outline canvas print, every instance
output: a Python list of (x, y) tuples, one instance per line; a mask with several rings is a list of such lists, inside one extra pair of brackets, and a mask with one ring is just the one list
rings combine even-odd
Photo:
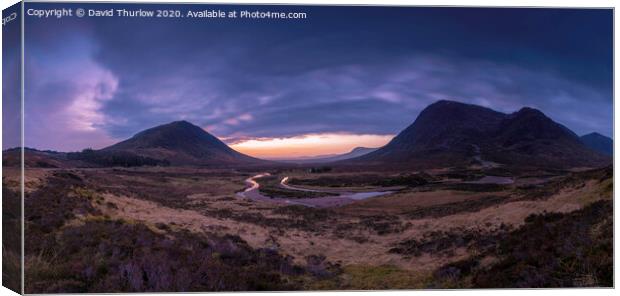
[[(255, 291), (599, 287), (613, 287), (613, 9), (423, 7), (84, 3), (26, 3), (24, 7), (23, 64), (3, 64), (3, 206), (3, 284), (20, 292), (22, 254), (24, 293)], [(4, 42), (4, 57), (21, 52), (20, 38)], [(23, 103), (20, 98), (20, 66), (23, 70)], [(21, 255), (21, 221), (24, 243)]]
[[(3, 176), (2, 187), (2, 285), (14, 291), (21, 291), (21, 277), (22, 271), (21, 266), (22, 232), (21, 179), (21, 154), (17, 153), (21, 146), (21, 89), (21, 61), (21, 47), (19, 46), (21, 37), (21, 17), (19, 5), (14, 5), (2, 11), (2, 127), (2, 135), (3, 159), (2, 172)], [(14, 163), (10, 164), (6, 162), (9, 151), (4, 149), (12, 148), (11, 157)]]

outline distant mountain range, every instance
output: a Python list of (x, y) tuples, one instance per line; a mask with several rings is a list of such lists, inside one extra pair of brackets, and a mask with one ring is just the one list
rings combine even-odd
[[(431, 104), (420, 113), (413, 123), (401, 132), (386, 145), (380, 148), (355, 148), (351, 152), (340, 155), (292, 161), (300, 164), (325, 163), (336, 166), (343, 165), (424, 168), (482, 165), (490, 163), (508, 166), (550, 168), (598, 167), (610, 164), (614, 141), (597, 133), (588, 134), (580, 137), (564, 126), (555, 122), (540, 111), (527, 107), (510, 114), (501, 113), (485, 107), (444, 100)], [(81, 152), (66, 153), (26, 149), (26, 166), (53, 167), (94, 166), (188, 165), (224, 167), (238, 166), (277, 165), (275, 161), (262, 160), (238, 152), (201, 128), (186, 121), (176, 121), (139, 132), (131, 138), (100, 150), (87, 149)], [(20, 157), (19, 148), (3, 151), (3, 164), (8, 165), (18, 165)]]
[(607, 137), (595, 132), (587, 134), (580, 137), (581, 141), (587, 146), (594, 150), (599, 152), (603, 154), (611, 156), (613, 153), (613, 141), (611, 138)]
[(414, 122), (384, 147), (368, 154), (343, 162), (359, 165), (384, 165), (388, 164), (423, 168), (468, 165), (474, 164), (483, 160), (513, 166), (560, 168), (601, 166), (610, 163), (610, 158), (586, 146), (578, 136), (566, 127), (555, 122), (538, 110), (527, 107), (510, 114), (501, 113), (488, 108), (452, 101), (441, 100), (430, 105), (422, 111)]
[(289, 163), (307, 164), (308, 163), (329, 163), (338, 161), (345, 160), (361, 156), (377, 150), (378, 148), (357, 147), (346, 153), (342, 154), (330, 155), (324, 155), (320, 156), (303, 158), (293, 159), (289, 159), (277, 160), (277, 161)]

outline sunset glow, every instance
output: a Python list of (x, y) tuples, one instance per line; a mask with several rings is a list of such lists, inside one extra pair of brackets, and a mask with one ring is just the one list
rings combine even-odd
[(367, 147), (369, 148), (380, 147), (388, 143), (395, 135), (349, 134), (327, 133), (325, 134), (310, 134), (284, 138), (264, 138), (247, 140), (230, 145), (234, 149), (240, 152), (256, 157), (268, 159), (280, 159), (310, 157), (346, 153), (357, 147)]

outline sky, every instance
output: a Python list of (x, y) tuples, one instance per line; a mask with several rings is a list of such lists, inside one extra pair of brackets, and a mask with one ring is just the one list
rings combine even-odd
[(358, 7), (193, 5), (61, 4), (28, 3), (29, 8), (82, 7), (88, 9), (161, 9), (202, 10), (206, 9), (307, 12), (307, 19), (189, 19), (97, 17), (51, 19), (26, 17), (25, 64), (26, 88), (25, 99), (26, 147), (74, 152), (87, 147), (101, 148), (131, 136), (144, 129), (177, 120), (187, 120), (203, 128), (241, 152), (268, 158), (296, 157), (343, 153), (357, 146), (380, 147), (413, 122), (421, 110), (437, 100), (447, 99), (477, 104), (510, 114), (525, 106), (536, 108), (580, 135), (595, 131), (611, 137), (613, 126), (612, 59), (612, 10)]

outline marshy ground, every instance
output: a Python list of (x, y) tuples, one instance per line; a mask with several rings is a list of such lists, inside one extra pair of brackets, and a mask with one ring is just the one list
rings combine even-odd
[[(612, 168), (567, 172), (526, 172), (512, 173), (474, 169), (452, 169), (414, 172), (334, 171), (313, 174), (302, 168), (268, 170), (270, 176), (258, 179), (261, 193), (274, 200), (258, 200), (238, 195), (247, 187), (245, 180), (265, 170), (240, 171), (177, 167), (153, 167), (147, 168), (73, 169), (26, 169), (26, 293), (57, 292), (347, 289), (599, 286), (612, 286)], [(366, 192), (381, 190), (391, 193), (335, 206), (315, 207), (278, 202), (278, 199), (321, 198), (341, 192)], [(18, 191), (18, 170), (8, 168), (3, 179), (5, 198), (17, 198), (9, 193)], [(291, 190), (278, 185), (287, 176), (287, 184), (309, 191)]]

